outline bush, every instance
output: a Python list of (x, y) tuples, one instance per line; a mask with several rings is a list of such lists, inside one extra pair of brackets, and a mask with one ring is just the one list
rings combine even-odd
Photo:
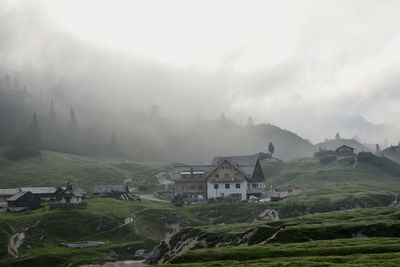
[(177, 195), (171, 200), (172, 204), (176, 207), (182, 207), (184, 205), (184, 201), (183, 197), (179, 194), (180, 195)]

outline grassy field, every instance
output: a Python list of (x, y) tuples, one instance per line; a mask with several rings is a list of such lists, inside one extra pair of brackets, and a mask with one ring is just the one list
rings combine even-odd
[(345, 240), (341, 239), (330, 241), (314, 241), (305, 243), (265, 245), (261, 246), (233, 247), (213, 249), (195, 250), (190, 252), (183, 257), (176, 259), (175, 264), (167, 265), (172, 267), (185, 266), (258, 266), (400, 266), (400, 251), (399, 238), (370, 238), (368, 239), (361, 239)]
[[(121, 201), (110, 199), (92, 199), (82, 208), (70, 210), (42, 208), (31, 212), (17, 213), (0, 212), (0, 266), (77, 266), (83, 263), (123, 259), (132, 259), (136, 250), (141, 249), (149, 250), (165, 237), (165, 234), (172, 230), (168, 226), (177, 223), (187, 225), (185, 219), (169, 204), (154, 202)], [(26, 236), (24, 244), (20, 250), (20, 254), (17, 259), (7, 254), (7, 243), (12, 234), (23, 231), (31, 225), (35, 225), (25, 232)], [(78, 242), (81, 241), (101, 241), (106, 243), (98, 248), (82, 249), (72, 249), (61, 246), (61, 242)], [(132, 217), (132, 223), (124, 225), (125, 218)]]
[[(313, 159), (300, 159), (289, 162), (266, 160), (261, 163), (268, 179), (267, 184), (275, 187), (297, 187), (303, 189), (303, 193), (278, 202), (258, 204), (193, 204), (177, 208), (168, 203), (148, 202), (128, 202), (111, 199), (89, 199), (84, 207), (72, 210), (50, 209), (46, 206), (34, 211), (15, 214), (0, 211), (0, 266), (77, 266), (81, 264), (130, 259), (134, 259), (134, 252), (140, 248), (148, 251), (161, 241), (177, 224), (187, 227), (170, 241), (175, 245), (192, 238), (205, 241), (206, 247), (200, 245), (172, 261), (185, 266), (266, 266), (316, 266), (345, 265), (354, 266), (380, 262), (390, 266), (399, 266), (400, 248), (397, 244), (400, 233), (400, 211), (396, 208), (388, 208), (400, 190), (400, 180), (369, 164), (348, 165), (344, 164), (321, 164)], [(0, 188), (24, 186), (56, 186), (65, 184), (68, 180), (90, 192), (95, 184), (115, 184), (130, 179), (145, 192), (151, 192), (158, 186), (154, 175), (170, 168), (169, 164), (133, 162), (128, 160), (109, 158), (95, 158), (43, 151), (41, 156), (16, 162), (12, 162), (0, 157)], [(17, 259), (7, 253), (7, 244), (12, 235), (34, 225), (25, 232), (26, 237)], [(85, 241), (104, 241), (101, 247), (80, 250), (65, 248), (59, 243)], [(258, 218), (259, 214), (268, 209), (278, 211), (280, 221), (268, 222)], [(132, 217), (132, 223), (124, 225), (125, 218)]]
[[(287, 265), (292, 266), (308, 265), (315, 266), (325, 266), (345, 264), (351, 265), (356, 264), (363, 266), (367, 263), (372, 266), (379, 263), (396, 266), (400, 263), (400, 210), (396, 208), (375, 208), (373, 209), (359, 209), (298, 217), (274, 222), (246, 224), (239, 224), (199, 227), (193, 231), (207, 248), (191, 250), (187, 253), (171, 261), (179, 266), (198, 266), (199, 261), (204, 266), (241, 266), (245, 265), (256, 266), (270, 265), (275, 266)], [(232, 246), (227, 245), (220, 247), (220, 242), (229, 242), (234, 243), (250, 231), (252, 235), (245, 242), (246, 246), (239, 244)]]
[(0, 157), (0, 188), (9, 188), (23, 186), (56, 186), (65, 185), (70, 179), (75, 186), (79, 186), (90, 192), (95, 184), (119, 184), (123, 183), (125, 179), (132, 179), (133, 183), (138, 186), (145, 185), (155, 185), (157, 182), (154, 175), (160, 172), (165, 171), (168, 166), (157, 163), (145, 163), (113, 158), (97, 158), (80, 156), (47, 151), (42, 151), (40, 156), (13, 162)]

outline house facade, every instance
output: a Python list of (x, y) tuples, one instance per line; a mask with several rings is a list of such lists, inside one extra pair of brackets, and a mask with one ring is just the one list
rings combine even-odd
[(81, 204), (86, 193), (81, 188), (77, 187), (73, 187), (71, 183), (67, 183), (69, 184), (65, 187), (61, 187), (57, 190), (56, 195), (56, 199), (59, 203), (68, 204)]
[(172, 172), (172, 179), (175, 183), (175, 194), (180, 195), (186, 199), (191, 199), (195, 200), (221, 198), (232, 198), (240, 200), (244, 200), (252, 196), (256, 196), (261, 197), (266, 191), (264, 182), (265, 178), (259, 162), (258, 154), (254, 155), (223, 157), (215, 157), (210, 165), (182, 166), (176, 166)]
[(223, 160), (217, 166), (207, 177), (207, 199), (216, 198), (224, 198), (228, 197), (232, 198), (236, 198), (244, 201), (247, 197), (248, 180), (245, 174), (236, 166), (227, 160)]

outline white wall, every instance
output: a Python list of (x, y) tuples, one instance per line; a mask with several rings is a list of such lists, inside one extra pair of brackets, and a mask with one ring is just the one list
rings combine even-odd
[[(71, 196), (69, 204), (70, 203), (75, 204), (80, 203), (82, 202), (82, 198), (78, 198), (73, 196)], [(66, 198), (64, 195), (61, 200), (62, 203), (68, 203), (66, 202)]]
[(218, 189), (214, 189), (214, 183), (208, 182), (207, 183), (207, 198), (211, 199), (209, 198), (221, 197), (221, 193), (224, 194), (224, 197), (228, 197), (231, 194), (241, 194), (242, 196), (242, 200), (246, 200), (247, 194), (246, 196), (247, 185), (247, 181), (244, 181), (240, 183), (240, 189), (236, 188), (236, 182), (230, 183), (230, 188), (228, 189), (224, 188), (226, 183), (215, 183), (219, 185)]

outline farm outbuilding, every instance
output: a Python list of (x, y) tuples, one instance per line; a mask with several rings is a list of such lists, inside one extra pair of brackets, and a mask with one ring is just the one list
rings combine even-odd
[(31, 210), (39, 208), (41, 202), (40, 198), (28, 191), (29, 192), (20, 192), (7, 199), (7, 202), (8, 210), (13, 211), (18, 211)]

